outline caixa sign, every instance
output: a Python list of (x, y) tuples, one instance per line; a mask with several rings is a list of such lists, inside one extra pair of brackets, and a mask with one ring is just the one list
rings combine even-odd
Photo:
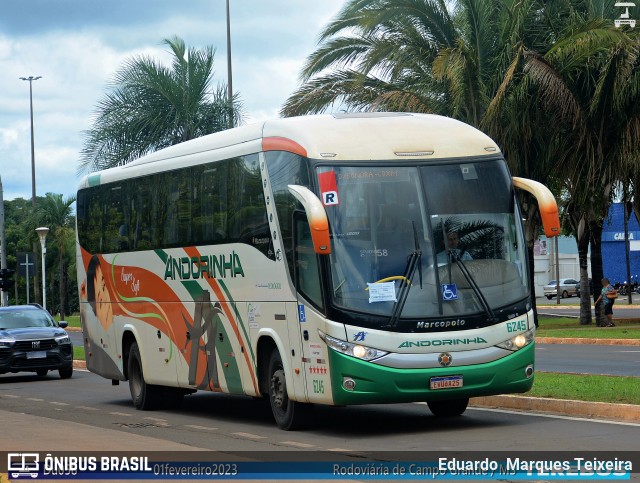
[[(601, 238), (603, 242), (621, 241), (625, 241), (625, 236), (624, 232), (603, 232)], [(628, 231), (628, 238), (630, 241), (639, 240), (640, 238), (640, 232), (636, 231)]]

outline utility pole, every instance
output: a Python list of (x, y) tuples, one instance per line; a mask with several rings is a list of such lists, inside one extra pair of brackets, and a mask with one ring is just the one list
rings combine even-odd
[[(32, 205), (35, 213), (36, 201), (36, 192), (35, 169), (35, 160), (34, 137), (33, 107), (32, 82), (42, 78), (42, 76), (30, 76), (28, 77), (20, 77), (20, 79), (29, 82), (30, 94), (30, 111), (31, 133), (31, 159), (32, 181)], [(38, 272), (37, 267), (34, 276), (34, 288), (35, 298), (37, 301), (39, 297), (38, 278)], [(33, 252), (36, 253), (37, 244), (34, 239), (33, 246)]]

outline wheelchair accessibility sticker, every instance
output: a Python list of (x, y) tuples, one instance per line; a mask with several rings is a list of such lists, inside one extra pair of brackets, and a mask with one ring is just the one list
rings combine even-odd
[(444, 284), (440, 287), (442, 287), (442, 299), (445, 301), (453, 301), (458, 300), (457, 284)]

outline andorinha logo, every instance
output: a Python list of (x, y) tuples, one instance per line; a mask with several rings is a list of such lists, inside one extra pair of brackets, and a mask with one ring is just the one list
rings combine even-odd
[(204, 278), (224, 278), (243, 277), (245, 276), (239, 256), (234, 252), (228, 255), (213, 255), (197, 257), (175, 257), (169, 256), (166, 262), (165, 269), (164, 279), (181, 280), (186, 280)]
[(438, 347), (443, 346), (470, 345), (486, 343), (488, 342), (482, 337), (476, 337), (474, 338), (467, 338), (445, 339), (414, 341), (405, 341), (397, 347), (401, 348), (422, 347)]

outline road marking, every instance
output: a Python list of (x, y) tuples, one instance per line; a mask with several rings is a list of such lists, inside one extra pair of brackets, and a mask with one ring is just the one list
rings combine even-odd
[(145, 417), (142, 419), (149, 420), (162, 423), (168, 423), (168, 420), (159, 418), (149, 417)]
[(134, 415), (129, 413), (115, 412), (109, 412), (110, 415), (119, 416), (126, 416), (130, 417)]
[(18, 399), (22, 397), (21, 396), (8, 394), (7, 395), (3, 395), (3, 397)]
[(44, 399), (38, 398), (25, 398), (29, 401), (35, 401), (40, 402), (44, 401)]
[(492, 412), (497, 412), (510, 414), (523, 415), (547, 418), (560, 419), (585, 422), (586, 421), (605, 424), (623, 425), (624, 426), (640, 427), (640, 423), (625, 422), (619, 421), (613, 421), (581, 417), (564, 416), (560, 415), (548, 414), (535, 413), (524, 411), (520, 411), (503, 409), (472, 407), (468, 410), (474, 410)]
[(85, 406), (76, 406), (77, 409), (80, 409), (94, 411), (100, 410), (98, 408)]
[(293, 441), (284, 441), (279, 443), (279, 444), (284, 445), (297, 447), (304, 448), (311, 448), (316, 446), (312, 444), (301, 443)]
[(251, 439), (266, 439), (266, 437), (250, 433), (240, 432), (235, 432), (230, 434)]
[(352, 452), (356, 452), (353, 450), (341, 448), (330, 448), (326, 450), (328, 451), (335, 452), (347, 452), (351, 453)]
[(69, 403), (59, 402), (51, 401), (50, 404), (60, 406), (67, 406), (71, 405)]
[(193, 429), (202, 430), (213, 431), (219, 429), (216, 427), (208, 427), (196, 425), (185, 425), (185, 426)]

